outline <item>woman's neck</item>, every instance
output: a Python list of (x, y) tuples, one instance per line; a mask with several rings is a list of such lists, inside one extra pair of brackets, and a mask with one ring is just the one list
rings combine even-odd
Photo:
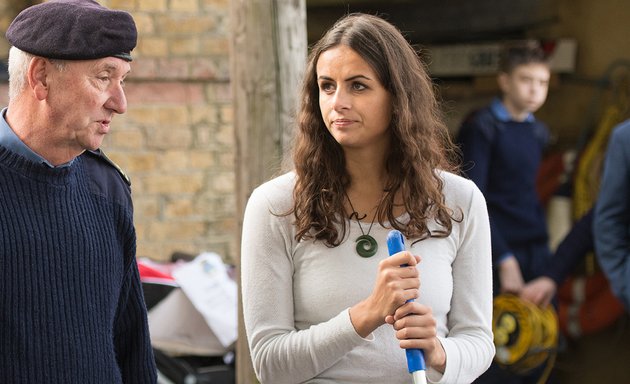
[(350, 177), (351, 182), (346, 191), (347, 197), (352, 203), (353, 209), (346, 203), (346, 208), (349, 213), (356, 211), (360, 216), (367, 215), (365, 219), (370, 221), (376, 213), (376, 209), (383, 200), (384, 195), (389, 176), (386, 167), (387, 153), (389, 149), (388, 143), (379, 143), (379, 145), (373, 145), (369, 147), (357, 148), (344, 148), (344, 152), (346, 161), (346, 169)]
[(376, 208), (382, 201), (387, 180), (387, 174), (383, 162), (377, 162), (367, 159), (363, 162), (356, 159), (347, 159), (347, 169), (351, 179), (351, 182), (346, 191), (347, 197), (350, 201), (346, 208), (348, 212), (356, 211), (360, 217), (366, 216), (365, 220), (371, 221), (376, 212)]

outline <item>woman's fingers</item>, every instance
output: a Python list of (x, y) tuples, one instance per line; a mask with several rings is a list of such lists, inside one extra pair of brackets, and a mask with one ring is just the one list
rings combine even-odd
[(380, 262), (381, 266), (392, 267), (400, 267), (404, 265), (411, 267), (415, 267), (421, 260), (420, 256), (414, 255), (407, 251), (403, 251), (395, 254), (389, 257), (384, 259)]
[[(416, 302), (410, 302), (403, 305), (396, 310), (393, 315), (395, 323), (393, 328), (398, 329), (407, 326), (421, 325), (426, 320), (422, 320), (429, 318), (433, 319), (432, 311), (430, 307)], [(408, 315), (417, 315), (412, 317)]]
[(424, 348), (428, 346), (432, 346), (433, 341), (437, 334), (436, 321), (430, 308), (421, 304), (412, 302), (406, 304), (397, 310), (390, 320), (394, 320), (392, 324), (396, 332), (396, 336), (400, 341), (401, 348)]

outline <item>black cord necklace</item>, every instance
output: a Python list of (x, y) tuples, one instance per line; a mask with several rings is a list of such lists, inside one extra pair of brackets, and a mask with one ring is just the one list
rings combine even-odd
[(364, 232), (361, 225), (360, 220), (364, 219), (367, 215), (367, 214), (360, 217), (358, 213), (354, 208), (350, 199), (345, 191), (344, 192), (353, 212), (349, 216), (350, 221), (354, 217), (358, 224), (362, 235), (355, 240), (356, 244), (356, 252), (362, 257), (367, 258), (371, 257), (377, 253), (378, 247), (378, 243), (370, 234), (373, 225), (378, 212), (374, 214), (372, 220), (368, 229), (367, 233)]

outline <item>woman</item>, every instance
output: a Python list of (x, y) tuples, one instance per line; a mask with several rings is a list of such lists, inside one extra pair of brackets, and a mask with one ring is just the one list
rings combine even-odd
[[(494, 354), (491, 329), (492, 304), (489, 227), (485, 201), (473, 183), (446, 171), (455, 169), (447, 159), (452, 146), (442, 121), (429, 76), (414, 50), (395, 27), (378, 17), (354, 13), (339, 20), (311, 50), (302, 90), (297, 134), (293, 155), (295, 170), (260, 186), (252, 193), (245, 213), (242, 243), (242, 288), (246, 331), (256, 373), (263, 383), (410, 383), (403, 348), (423, 348), (429, 382), (470, 383), (488, 367)], [(390, 229), (398, 229), (406, 236), (408, 250), (389, 257), (385, 240)]]

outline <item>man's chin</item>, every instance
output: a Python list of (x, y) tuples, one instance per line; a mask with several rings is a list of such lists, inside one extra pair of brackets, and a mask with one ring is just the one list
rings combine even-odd
[(83, 146), (84, 150), (94, 151), (100, 148), (101, 148), (103, 140), (102, 139), (100, 140), (93, 140), (85, 145)]

